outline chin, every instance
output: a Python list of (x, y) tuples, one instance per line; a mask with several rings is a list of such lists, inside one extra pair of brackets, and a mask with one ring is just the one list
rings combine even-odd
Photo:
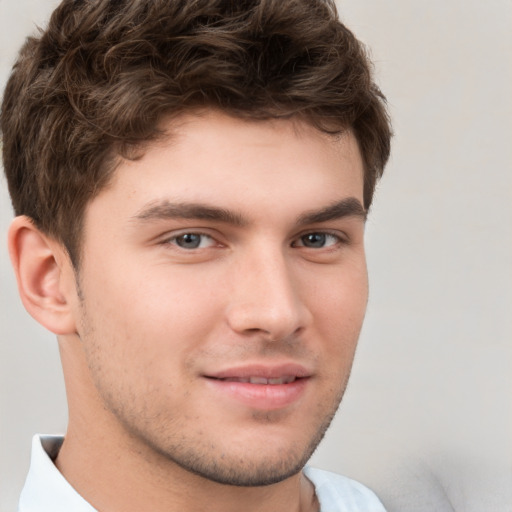
[(309, 453), (301, 457), (294, 457), (290, 456), (279, 460), (267, 460), (254, 461), (245, 456), (243, 459), (229, 460), (222, 456), (219, 460), (212, 460), (208, 461), (204, 460), (186, 461), (175, 461), (184, 469), (205, 479), (224, 485), (243, 487), (256, 487), (267, 486), (281, 482), (299, 473), (305, 465), (311, 454)]
[(273, 437), (268, 431), (266, 436), (256, 435), (235, 442), (233, 438), (228, 435), (221, 445), (213, 446), (209, 444), (200, 442), (186, 449), (183, 444), (160, 452), (169, 461), (188, 472), (199, 476), (207, 480), (224, 485), (243, 487), (252, 487), (267, 486), (278, 483), (300, 473), (322, 439), (332, 419), (330, 416), (322, 426), (311, 437), (299, 439), (293, 439), (292, 432), (286, 437), (279, 436)]

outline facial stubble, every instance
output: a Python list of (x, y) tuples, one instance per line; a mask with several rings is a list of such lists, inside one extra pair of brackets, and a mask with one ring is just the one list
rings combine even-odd
[[(106, 409), (112, 414), (132, 442), (134, 453), (145, 458), (148, 463), (153, 463), (157, 459), (173, 464), (188, 472), (210, 481), (224, 485), (242, 487), (255, 487), (272, 485), (298, 474), (306, 464), (324, 437), (338, 409), (347, 385), (350, 371), (346, 374), (337, 391), (330, 389), (330, 399), (320, 396), (317, 404), (318, 410), (306, 412), (313, 417), (323, 417), (322, 421), (315, 429), (309, 441), (302, 449), (296, 445), (276, 450), (278, 457), (274, 456), (272, 460), (250, 460), (239, 453), (235, 454), (226, 453), (221, 446), (198, 442), (193, 444), (187, 436), (168, 435), (173, 430), (170, 423), (180, 424), (180, 420), (171, 419), (163, 414), (157, 415), (151, 414), (151, 394), (147, 394), (138, 411), (126, 406), (126, 401), (119, 397), (114, 385), (109, 387), (108, 368), (104, 368), (100, 354), (102, 348), (96, 339), (94, 323), (87, 313), (83, 290), (79, 286), (82, 317), (80, 338), (87, 347), (87, 360), (93, 381)], [(265, 412), (254, 411), (252, 415), (252, 422), (263, 426), (278, 423), (286, 414), (281, 411)], [(133, 399), (131, 406), (138, 401)], [(328, 399), (330, 403), (322, 402)]]

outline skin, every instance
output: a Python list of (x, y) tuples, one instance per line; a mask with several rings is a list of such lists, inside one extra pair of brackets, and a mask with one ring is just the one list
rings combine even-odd
[[(211, 111), (184, 117), (165, 140), (147, 148), (142, 159), (121, 162), (111, 183), (90, 202), (85, 213), (81, 266), (77, 274), (59, 244), (42, 234), (25, 217), (16, 218), (10, 232), (10, 249), (24, 305), (39, 322), (58, 334), (69, 402), (69, 428), (56, 465), (72, 485), (98, 510), (120, 511), (317, 510), (313, 487), (299, 472), (325, 432), (340, 402), (347, 382), (367, 302), (367, 278), (364, 248), (363, 165), (355, 139), (349, 131), (336, 140), (297, 120), (249, 122)], [(234, 383), (235, 395), (217, 377), (224, 372), (255, 371), (290, 374), (301, 368), (300, 383), (280, 384), (285, 400), (270, 385)], [(247, 389), (257, 389), (255, 399)]]

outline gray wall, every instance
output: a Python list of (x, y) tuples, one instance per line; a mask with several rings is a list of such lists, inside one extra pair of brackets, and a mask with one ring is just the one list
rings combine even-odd
[[(392, 511), (449, 511), (448, 499), (455, 510), (500, 512), (511, 511), (512, 491), (512, 204), (512, 0), (437, 0), (421, 1), (349, 0), (339, 3), (342, 19), (371, 47), (379, 81), (389, 100), (396, 133), (392, 159), (379, 189), (367, 231), (371, 295), (369, 308), (349, 391), (324, 444), (314, 456), (314, 464), (358, 478), (373, 487)], [(34, 432), (63, 432), (66, 422), (65, 397), (55, 340), (25, 313), (18, 298), (4, 243), (0, 245), (0, 512), (13, 510), (29, 461), (30, 438)], [(0, 0), (0, 81), (3, 85), (16, 50), (35, 23), (42, 23), (56, 1)], [(12, 216), (3, 177), (0, 184), (0, 230), (4, 235)]]

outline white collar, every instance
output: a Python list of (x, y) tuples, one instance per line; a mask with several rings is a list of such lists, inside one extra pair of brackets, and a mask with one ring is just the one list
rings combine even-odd
[(45, 436), (35, 435), (32, 441), (32, 451), (30, 469), (20, 498), (18, 512), (97, 512), (94, 508), (81, 497), (76, 490), (72, 487), (58, 470), (52, 461), (56, 456), (63, 442), (63, 436)]

